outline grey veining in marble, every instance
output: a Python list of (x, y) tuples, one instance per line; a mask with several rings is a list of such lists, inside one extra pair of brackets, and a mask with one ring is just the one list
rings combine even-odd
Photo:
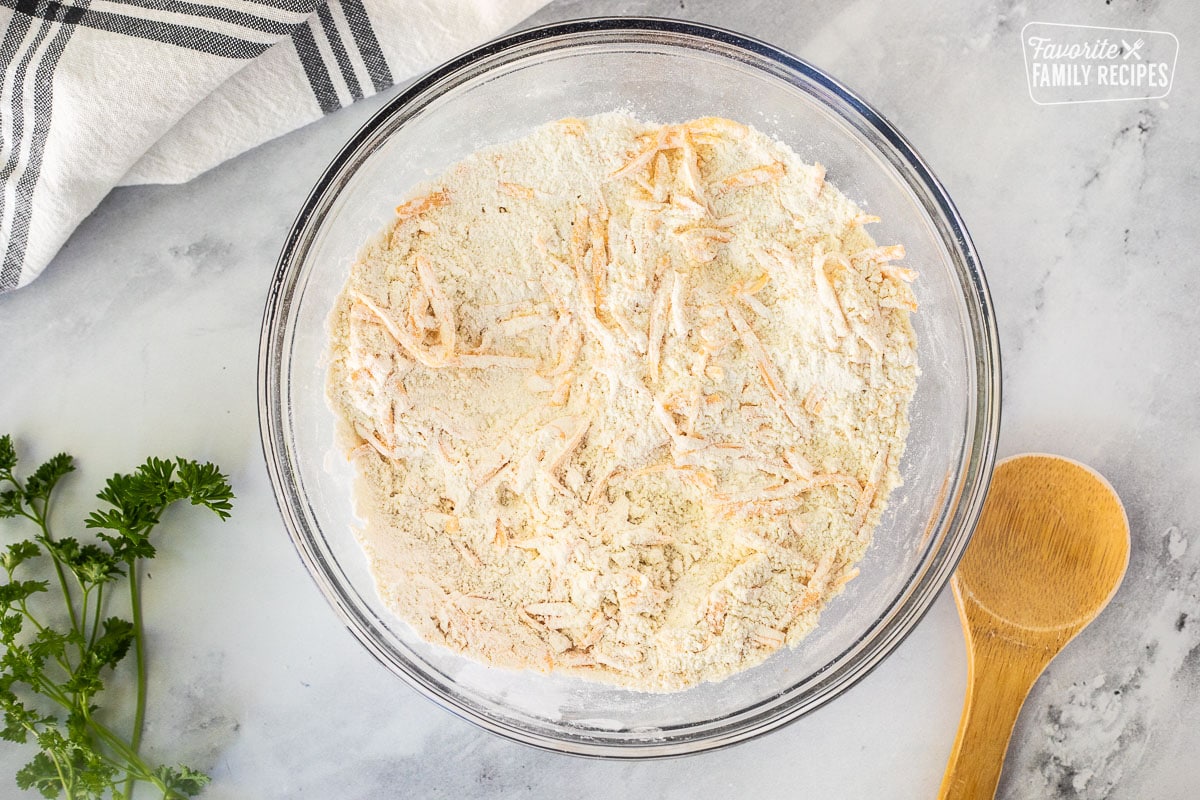
[[(80, 517), (104, 477), (153, 453), (211, 458), (230, 471), (239, 495), (234, 518), (223, 525), (184, 511), (171, 516), (184, 532), (166, 539), (147, 586), (152, 659), (150, 752), (211, 770), (210, 798), (735, 797), (926, 798), (935, 795), (957, 723), (966, 676), (961, 636), (948, 592), (886, 664), (835, 702), (779, 732), (731, 750), (667, 762), (628, 764), (587, 761), (530, 750), (486, 734), (423, 700), (371, 659), (337, 621), (293, 554), (269, 490), (258, 445), (255, 377), (261, 307), (283, 237), (308, 188), (341, 143), (387, 97), (374, 99), (245, 155), (186, 185), (120, 189), (103, 202), (34, 285), (0, 298), (0, 423), (40, 456), (71, 447), (81, 459), (59, 511), (64, 524)], [(1200, 284), (1193, 261), (1200, 247), (1196, 224), (1200, 18), (1187, 2), (901, 3), (561, 0), (536, 15), (536, 23), (598, 13), (647, 13), (706, 21), (760, 37), (823, 66), (867, 98), (907, 135), (955, 197), (979, 248), (993, 292), (1005, 356), (1002, 454), (1049, 450), (1083, 460), (1106, 474), (1127, 504), (1134, 543), (1128, 578), (1108, 610), (1058, 658), (1033, 690), (1017, 726), (1000, 790), (1004, 800), (1038, 797), (1191, 800), (1200, 788), (1200, 405)], [(1018, 33), (1030, 19), (1172, 31), (1181, 43), (1174, 88), (1166, 100), (1046, 107), (1030, 102)], [(0, 746), (0, 796), (17, 796), (8, 778), (26, 754)]]

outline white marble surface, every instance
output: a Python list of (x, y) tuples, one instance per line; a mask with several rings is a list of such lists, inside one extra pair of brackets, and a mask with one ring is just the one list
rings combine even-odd
[[(153, 453), (208, 458), (230, 470), (238, 495), (234, 518), (224, 526), (189, 512), (173, 518), (187, 533), (166, 539), (147, 586), (152, 667), (149, 743), (214, 775), (208, 798), (338, 797), (832, 797), (917, 798), (934, 796), (955, 731), (965, 682), (965, 662), (957, 618), (948, 592), (885, 665), (832, 704), (765, 738), (726, 751), (666, 762), (613, 764), (542, 753), (485, 734), (421, 698), (371, 659), (337, 621), (294, 555), (271, 496), (258, 443), (255, 378), (261, 308), (282, 239), (310, 184), (343, 141), (382, 102), (378, 98), (252, 152), (187, 185), (119, 189), (89, 218), (38, 282), (0, 299), (0, 429), (14, 432), (33, 458), (70, 448), (81, 462), (60, 510), (64, 524), (80, 518), (104, 477)], [(918, 10), (880, 0), (814, 2), (554, 2), (535, 18), (541, 22), (594, 13), (654, 13), (712, 22), (764, 38), (819, 64), (860, 92), (905, 132), (955, 197), (979, 248), (993, 290), (1004, 352), (1005, 400), (1001, 455), (1038, 449), (1076, 457), (1106, 473), (1127, 503), (1134, 546), (1128, 578), (1106, 613), (1068, 648), (1037, 684), (1020, 718), (1001, 786), (1001, 798), (1195, 798), (1200, 790), (1200, 526), (1200, 312), (1194, 199), (1200, 188), (1197, 158), (1200, 19), (1186, 0), (1167, 2), (932, 3)], [(1167, 100), (1040, 108), (1027, 95), (1018, 31), (1030, 19), (1173, 31), (1181, 44), (1176, 86)], [(0, 797), (17, 796), (9, 777), (26, 754), (0, 746)]]

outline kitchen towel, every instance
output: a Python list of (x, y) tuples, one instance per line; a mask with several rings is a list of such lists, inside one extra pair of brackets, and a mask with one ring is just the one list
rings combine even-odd
[(0, 293), (22, 286), (37, 277), (77, 225), (115, 185), (184, 182), (226, 159), (421, 72), (510, 28), (547, 0), (137, 0), (0, 0)]

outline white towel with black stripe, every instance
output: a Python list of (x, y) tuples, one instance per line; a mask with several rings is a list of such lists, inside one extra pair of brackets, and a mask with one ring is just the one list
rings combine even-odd
[(413, 76), (508, 29), (544, 4), (544, 0), (85, 0), (0, 0), (0, 293), (27, 284), (41, 272), (81, 220), (117, 185), (184, 182), (236, 154)]

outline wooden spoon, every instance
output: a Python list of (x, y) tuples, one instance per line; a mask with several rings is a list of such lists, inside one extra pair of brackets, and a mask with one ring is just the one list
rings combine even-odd
[(964, 629), (968, 654), (967, 694), (959, 728), (939, 795), (942, 800), (984, 800), (994, 797), (1009, 740), (1023, 702), (1034, 682), (1054, 656), (1106, 606), (1125, 575), (1130, 550), (1129, 529), (1124, 509), (1111, 486), (1098, 473), (1077, 462), (1050, 455), (1019, 455), (998, 463), (978, 526), (951, 583)]

